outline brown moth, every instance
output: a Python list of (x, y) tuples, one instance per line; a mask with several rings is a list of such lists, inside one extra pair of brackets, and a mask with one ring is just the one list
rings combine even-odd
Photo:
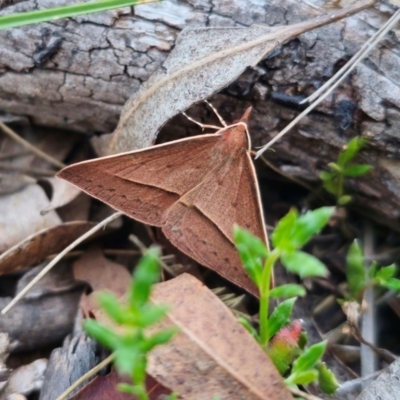
[(247, 128), (247, 120), (252, 108), (249, 108), (238, 122), (223, 128), (213, 134), (206, 134), (174, 141), (139, 150), (78, 163), (65, 168), (56, 175), (70, 182), (92, 196), (106, 203), (112, 207), (141, 222), (160, 228), (174, 246), (201, 264), (215, 271), (222, 276), (258, 297), (258, 290), (246, 273), (242, 265), (233, 241), (233, 227), (235, 223), (251, 232), (267, 243), (267, 239), (257, 180), (250, 154), (251, 143)]

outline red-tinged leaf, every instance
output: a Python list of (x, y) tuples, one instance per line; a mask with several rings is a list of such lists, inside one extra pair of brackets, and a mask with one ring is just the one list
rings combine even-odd
[[(122, 378), (115, 372), (112, 372), (105, 376), (98, 376), (95, 378), (77, 393), (71, 400), (135, 400), (135, 397), (121, 392), (116, 388), (119, 383), (131, 383), (128, 379)], [(157, 400), (159, 396), (164, 394), (166, 395), (170, 393), (170, 391), (164, 387), (149, 375), (146, 380), (146, 386), (151, 400)]]

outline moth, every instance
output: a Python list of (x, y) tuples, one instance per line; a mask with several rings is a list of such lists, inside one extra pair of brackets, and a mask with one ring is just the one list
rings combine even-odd
[(248, 108), (240, 120), (213, 133), (186, 138), (138, 150), (78, 163), (64, 168), (57, 176), (70, 182), (89, 194), (134, 219), (146, 224), (160, 228), (171, 243), (185, 254), (258, 297), (258, 290), (243, 268), (233, 240), (233, 227), (235, 223), (251, 232), (267, 243), (267, 238), (258, 185), (250, 153), (251, 145), (247, 122), (252, 108)]

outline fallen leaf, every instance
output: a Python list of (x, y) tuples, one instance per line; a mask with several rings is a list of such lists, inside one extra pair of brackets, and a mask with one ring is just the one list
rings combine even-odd
[(106, 258), (104, 256), (100, 249), (94, 248), (86, 252), (77, 260), (73, 263), (73, 273), (76, 280), (85, 281), (91, 286), (93, 291), (110, 290), (119, 297), (124, 295), (131, 281), (131, 275), (125, 267)]
[(42, 387), (44, 375), (46, 369), (47, 363), (47, 359), (38, 359), (27, 365), (24, 365), (14, 370), (11, 374), (9, 379), (2, 392), (2, 396), (11, 395), (9, 394), (17, 393), (25, 395), (28, 395), (35, 391), (38, 391)]
[(0, 255), (0, 275), (12, 272), (26, 267), (35, 265), (44, 260), (47, 256), (59, 253), (63, 249), (83, 234), (87, 232), (94, 224), (82, 221), (76, 221), (62, 224), (48, 229), (44, 229), (32, 235)]
[(180, 331), (171, 342), (157, 347), (149, 354), (148, 373), (165, 386), (178, 393), (184, 398), (192, 400), (212, 399), (216, 395), (222, 400), (256, 399), (273, 400), (292, 400), (292, 396), (284, 384), (282, 378), (264, 351), (245, 329), (240, 325), (230, 310), (205, 286), (191, 275), (183, 274), (178, 277), (155, 286), (152, 296), (154, 303), (166, 304), (171, 307), (167, 317), (153, 329), (157, 330), (177, 325)]
[(143, 148), (152, 144), (160, 128), (172, 117), (195, 103), (207, 98), (236, 79), (247, 67), (256, 65), (261, 59), (283, 43), (305, 32), (336, 21), (373, 5), (377, 0), (365, 0), (331, 14), (321, 16), (312, 20), (286, 26), (272, 27), (257, 25), (244, 28), (204, 28), (188, 27), (181, 32), (169, 56), (161, 68), (146, 81), (137, 92), (129, 98), (123, 109), (118, 126), (112, 136), (108, 153), (110, 154)]
[[(117, 373), (114, 371), (105, 376), (98, 376), (78, 392), (71, 400), (133, 400), (137, 398), (135, 397), (121, 392), (117, 389), (116, 385), (123, 382), (128, 383), (132, 383), (127, 379), (120, 378)], [(160, 395), (169, 394), (169, 390), (165, 388), (150, 376), (148, 376), (146, 380), (146, 385), (150, 400), (158, 400)]]
[(49, 206), (49, 201), (45, 193), (41, 187), (37, 185), (30, 185), (17, 192), (0, 197), (0, 231), (2, 234), (0, 237), (0, 253), (15, 245), (27, 237), (40, 231), (61, 224), (62, 221), (54, 211), (49, 212), (46, 216), (41, 216), (40, 211)]
[(77, 187), (71, 184), (64, 180), (54, 177), (50, 178), (45, 178), (43, 179), (51, 185), (52, 189), (52, 195), (50, 204), (46, 208), (41, 211), (41, 215), (44, 215), (53, 210), (63, 206), (69, 203), (77, 197), (81, 192)]

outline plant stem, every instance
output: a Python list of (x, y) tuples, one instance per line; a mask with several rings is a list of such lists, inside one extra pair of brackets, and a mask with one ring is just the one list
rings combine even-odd
[(343, 173), (340, 172), (338, 178), (337, 196), (337, 200), (338, 200), (342, 197), (343, 193), (344, 183), (344, 178)]
[(265, 262), (261, 280), (260, 293), (260, 310), (259, 314), (260, 324), (260, 337), (261, 345), (264, 349), (268, 343), (268, 323), (269, 303), (270, 287), (271, 281), (271, 277), (273, 270), (274, 265), (280, 256), (280, 252), (275, 249), (269, 255)]

